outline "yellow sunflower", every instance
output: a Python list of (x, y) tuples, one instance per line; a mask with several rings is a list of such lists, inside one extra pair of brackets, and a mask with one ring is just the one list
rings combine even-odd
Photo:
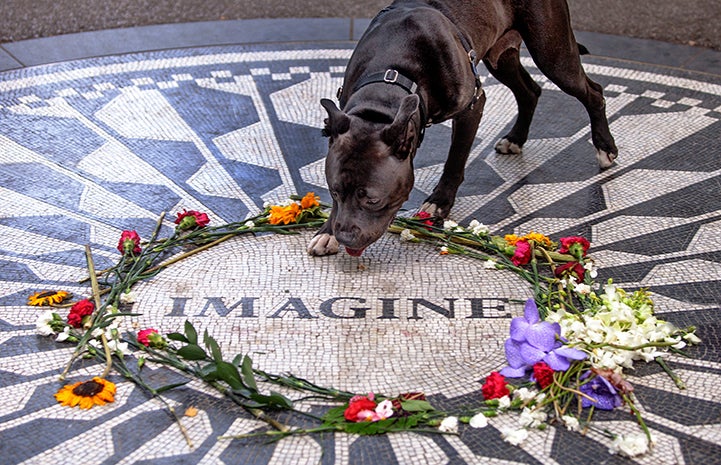
[(116, 390), (115, 384), (99, 377), (94, 377), (92, 380), (74, 383), (64, 386), (55, 394), (55, 398), (64, 406), (74, 407), (79, 405), (81, 409), (89, 409), (96, 405), (103, 405), (107, 403), (114, 402), (114, 397)]
[(60, 304), (72, 295), (68, 292), (60, 290), (61, 291), (47, 291), (37, 292), (28, 297), (28, 305), (35, 306), (42, 306), (46, 305), (50, 306)]

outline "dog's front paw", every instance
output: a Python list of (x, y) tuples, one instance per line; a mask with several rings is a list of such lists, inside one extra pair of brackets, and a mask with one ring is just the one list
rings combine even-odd
[(433, 202), (424, 202), (418, 211), (426, 213), (431, 217), (440, 218), (446, 218), (450, 211), (443, 209)]
[(308, 254), (312, 256), (322, 256), (335, 254), (339, 252), (339, 244), (334, 236), (326, 233), (321, 233), (314, 236), (308, 245), (307, 250)]
[(495, 149), (497, 153), (504, 154), (513, 154), (517, 155), (522, 153), (522, 147), (515, 143), (510, 141), (506, 138), (499, 140), (495, 145)]
[(619, 155), (617, 153), (609, 152), (599, 149), (597, 149), (597, 158), (599, 165), (602, 169), (606, 169), (610, 167), (614, 164), (616, 159)]

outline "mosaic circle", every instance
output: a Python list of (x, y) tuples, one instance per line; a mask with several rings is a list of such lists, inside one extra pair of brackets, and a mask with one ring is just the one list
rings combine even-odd
[[(373, 438), (338, 435), (290, 439), (270, 444), (247, 440), (217, 441), (218, 436), (258, 430), (264, 426), (196, 382), (168, 395), (177, 406), (197, 405), (201, 413), (186, 423), (197, 447), (187, 448), (162, 406), (119, 378), (118, 401), (105, 409), (81, 412), (56, 406), (57, 374), (70, 356), (69, 347), (35, 335), (34, 320), (40, 311), (24, 306), (29, 293), (57, 287), (86, 296), (84, 246), (90, 243), (98, 269), (112, 266), (117, 261), (116, 241), (124, 228), (150, 234), (161, 212), (168, 212), (161, 233), (173, 230), (172, 214), (185, 208), (207, 212), (215, 224), (240, 220), (292, 194), (313, 191), (329, 201), (323, 173), (326, 140), (319, 135), (324, 114), (318, 99), (335, 95), (353, 47), (351, 43), (202, 48), (93, 59), (4, 72), (0, 81), (0, 230), (3, 240), (0, 274), (0, 399), (7, 408), (0, 416), (0, 448), (7, 463), (43, 463), (72, 457), (80, 437), (88, 447), (87, 461), (95, 463), (370, 463), (593, 463), (606, 455), (610, 439), (594, 430), (584, 437), (555, 427), (536, 432), (519, 448), (504, 443), (499, 431), (516, 420), (507, 415), (493, 419), (489, 428), (447, 438), (405, 434)], [(452, 218), (462, 224), (476, 218), (498, 233), (538, 231), (554, 237), (573, 234), (588, 236), (603, 282), (610, 277), (626, 288), (650, 287), (659, 314), (680, 326), (696, 325), (704, 342), (687, 357), (673, 356), (670, 361), (689, 386), (680, 392), (660, 369), (649, 365), (629, 374), (645, 417), (659, 444), (641, 463), (699, 463), (719, 455), (721, 406), (715, 396), (719, 368), (718, 315), (721, 291), (721, 157), (721, 82), (713, 76), (689, 74), (598, 58), (584, 58), (587, 73), (604, 87), (608, 116), (620, 153), (618, 165), (599, 172), (583, 107), (549, 83), (526, 57), (523, 62), (544, 91), (522, 157), (496, 155), (492, 146), (513, 122), (515, 105), (512, 94), (489, 75), (482, 76), (488, 101)], [(187, 319), (212, 333), (227, 352), (248, 352), (263, 370), (294, 373), (320, 383), (360, 392), (424, 390), (441, 406), (477, 402), (481, 378), (504, 364), (503, 345), (511, 317), (519, 314), (530, 289), (512, 273), (485, 269), (482, 262), (456, 256), (441, 256), (431, 246), (405, 243), (389, 233), (357, 259), (344, 254), (314, 259), (304, 253), (312, 230), (296, 236), (238, 237), (190, 258), (137, 286), (136, 323), (174, 331)], [(451, 127), (444, 123), (430, 128), (415, 161), (416, 185), (405, 208), (412, 212), (435, 186), (448, 150)], [(638, 428), (624, 411), (598, 417), (598, 427), (620, 432)], [(96, 371), (90, 363), (73, 370), (78, 378)], [(155, 368), (150, 374), (161, 381), (173, 375)]]

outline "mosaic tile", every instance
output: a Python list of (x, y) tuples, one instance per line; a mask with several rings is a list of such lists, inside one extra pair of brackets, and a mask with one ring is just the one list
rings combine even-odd
[[(335, 95), (352, 49), (352, 43), (209, 47), (98, 58), (3, 72), (0, 81), (0, 236), (0, 403), (0, 451), (4, 463), (71, 463), (81, 437), (90, 463), (396, 464), (477, 463), (565, 464), (630, 462), (608, 452), (611, 439), (595, 430), (584, 437), (556, 425), (533, 433), (521, 448), (505, 443), (500, 431), (516, 425), (513, 415), (497, 417), (483, 430), (462, 426), (457, 437), (405, 433), (375, 438), (337, 434), (290, 438), (275, 444), (256, 438), (217, 441), (217, 437), (260, 431), (266, 426), (195, 380), (167, 395), (178, 410), (194, 405), (200, 412), (185, 422), (195, 447), (189, 448), (161, 404), (120, 378), (116, 403), (84, 413), (59, 407), (51, 396), (60, 385), (56, 378), (70, 354), (67, 348), (36, 335), (33, 323), (40, 311), (24, 306), (29, 293), (59, 287), (85, 295), (83, 247), (89, 243), (99, 266), (111, 266), (117, 258), (117, 238), (123, 229), (152, 230), (160, 213), (191, 209), (207, 211), (213, 222), (238, 221), (293, 193), (313, 191), (329, 201), (322, 165), (327, 141), (318, 134), (324, 114), (317, 100)], [(634, 463), (720, 463), (721, 419), (716, 391), (721, 370), (721, 339), (717, 316), (721, 306), (720, 179), (721, 82), (718, 77), (608, 59), (584, 58), (586, 70), (606, 91), (608, 117), (620, 151), (619, 163), (607, 171), (598, 171), (584, 109), (540, 75), (528, 56), (522, 61), (544, 88), (523, 156), (498, 156), (492, 146), (513, 122), (513, 95), (487, 73), (481, 77), (489, 101), (469, 158), (467, 175), (451, 217), (462, 224), (476, 218), (498, 233), (588, 234), (603, 278), (613, 277), (622, 286), (651, 288), (659, 314), (680, 326), (696, 325), (704, 343), (668, 360), (689, 385), (682, 392), (657, 368), (640, 369), (630, 376), (657, 444), (653, 453)], [(186, 319), (214, 334), (226, 353), (250, 351), (257, 366), (271, 372), (291, 372), (320, 384), (359, 392), (424, 390), (436, 405), (452, 407), (479, 401), (481, 379), (506, 363), (503, 348), (511, 318), (520, 314), (530, 290), (509, 272), (484, 269), (483, 263), (455, 256), (440, 256), (433, 247), (404, 243), (389, 233), (357, 259), (344, 254), (320, 259), (307, 256), (304, 248), (314, 231), (292, 236), (239, 237), (188, 259), (138, 286), (131, 324), (178, 331)], [(412, 212), (435, 185), (446, 155), (451, 127), (443, 123), (430, 128), (416, 159), (416, 186), (405, 208)], [(625, 411), (598, 416), (600, 427), (622, 432), (638, 429)], [(150, 378), (160, 383), (180, 376), (149, 363)], [(72, 375), (93, 375), (98, 366), (81, 360)], [(308, 420), (295, 414), (283, 420), (301, 426)], [(305, 408), (318, 414), (328, 407), (320, 403)], [(167, 216), (160, 229), (169, 232), (175, 225)]]

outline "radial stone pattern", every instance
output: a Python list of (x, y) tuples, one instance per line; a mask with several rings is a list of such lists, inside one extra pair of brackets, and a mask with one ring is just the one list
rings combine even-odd
[[(25, 305), (30, 293), (61, 288), (79, 296), (90, 296), (84, 247), (90, 244), (98, 270), (118, 262), (117, 240), (122, 230), (133, 229), (148, 237), (162, 212), (170, 212), (162, 224), (163, 235), (173, 231), (173, 213), (185, 209), (206, 212), (214, 225), (241, 220), (293, 194), (312, 191), (329, 202), (324, 173), (325, 139), (319, 134), (325, 114), (318, 99), (335, 95), (354, 44), (349, 42), (191, 48), (84, 59), (0, 73), (0, 282), (0, 455), (4, 464), (76, 463), (82, 451), (82, 463), (323, 464), (513, 463), (542, 464), (623, 463), (631, 461), (607, 453), (611, 440), (600, 431), (636, 431), (635, 418), (624, 409), (596, 417), (597, 428), (584, 437), (556, 425), (534, 432), (519, 448), (502, 441), (500, 431), (515, 421), (511, 414), (491, 419), (490, 427), (450, 436), (405, 433), (374, 437), (333, 434), (292, 437), (276, 442), (254, 439), (217, 440), (221, 437), (259, 431), (268, 427), (196, 380), (165, 395), (178, 411), (194, 405), (200, 413), (183, 419), (195, 447), (189, 448), (163, 404), (114, 374), (118, 389), (115, 403), (87, 411), (62, 407), (53, 398), (72, 347), (37, 335), (34, 322), (43, 309)], [(653, 454), (637, 459), (640, 464), (717, 463), (721, 462), (721, 406), (716, 393), (721, 371), (718, 315), (721, 291), (721, 77), (599, 57), (584, 57), (585, 71), (604, 88), (608, 118), (620, 152), (617, 165), (603, 172), (597, 167), (586, 114), (579, 102), (557, 90), (525, 56), (523, 62), (543, 90), (528, 141), (521, 156), (496, 155), (492, 146), (510, 127), (516, 114), (513, 95), (483, 70), (486, 107), (451, 218), (463, 225), (476, 218), (497, 234), (537, 231), (555, 238), (580, 234), (590, 239), (601, 283), (611, 278), (626, 289), (650, 288), (658, 316), (681, 327), (696, 325), (702, 344), (668, 361), (688, 386), (680, 391), (658, 366), (641, 364), (629, 376), (645, 419), (657, 441)], [(482, 261), (454, 255), (441, 256), (432, 246), (403, 242), (389, 233), (358, 258), (347, 255), (309, 258), (304, 249), (314, 230), (295, 235), (240, 236), (180, 262), (134, 288), (138, 298), (122, 327), (153, 327), (164, 333), (181, 330), (186, 319), (215, 337), (225, 353), (249, 353), (258, 367), (273, 373), (291, 373), (319, 384), (361, 393), (423, 391), (440, 407), (479, 403), (482, 379), (505, 364), (503, 347), (512, 317), (520, 315), (532, 290), (512, 272), (486, 269)], [(414, 212), (439, 179), (450, 138), (450, 124), (431, 126), (415, 159), (415, 187), (405, 208)], [(69, 382), (85, 379), (99, 370), (86, 360), (72, 370)], [(163, 368), (148, 366), (150, 377), (166, 384), (179, 376)], [(303, 425), (304, 418), (288, 417), (288, 424)]]

